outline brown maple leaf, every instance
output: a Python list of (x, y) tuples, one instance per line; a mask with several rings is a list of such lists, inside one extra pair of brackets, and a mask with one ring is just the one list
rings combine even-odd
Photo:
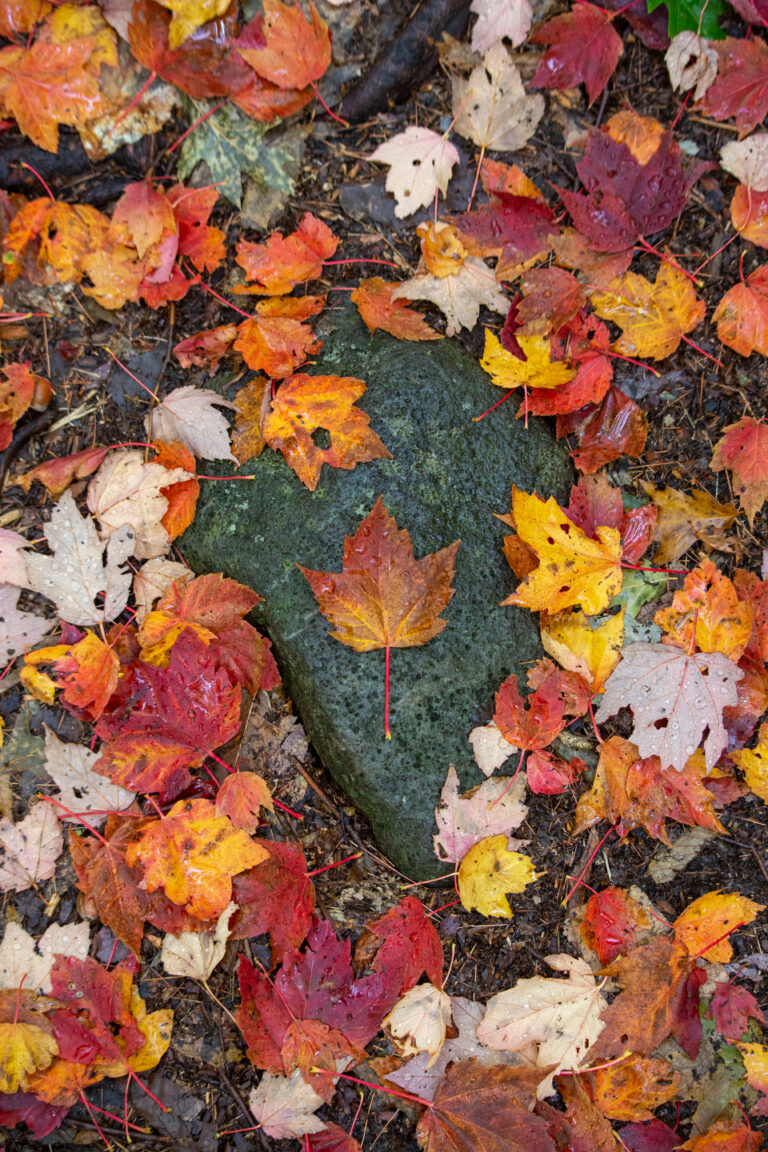
[(399, 529), (379, 498), (373, 509), (361, 523), (353, 537), (346, 537), (341, 573), (314, 571), (298, 566), (310, 584), (323, 614), (335, 628), (331, 636), (360, 652), (384, 648), (386, 656), (385, 712), (385, 736), (390, 739), (388, 717), (389, 695), (389, 656), (391, 647), (404, 648), (422, 645), (442, 631), (447, 622), (439, 617), (453, 594), (451, 585), (458, 542), (415, 561), (409, 532)]

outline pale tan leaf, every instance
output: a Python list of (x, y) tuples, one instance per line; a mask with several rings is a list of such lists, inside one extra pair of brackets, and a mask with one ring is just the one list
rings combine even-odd
[[(211, 459), (228, 459), (236, 465), (237, 461), (230, 448), (229, 425), (224, 415), (218, 412), (215, 406), (235, 409), (235, 405), (211, 390), (188, 385), (179, 388), (170, 393), (152, 413), (152, 435), (167, 442), (180, 441), (198, 458)], [(149, 416), (144, 423), (149, 431)]]
[(518, 1051), (533, 1043), (538, 1044), (537, 1067), (556, 1066), (539, 1085), (537, 1095), (540, 1100), (553, 1092), (553, 1077), (561, 1071), (576, 1069), (589, 1060), (589, 1053), (604, 1026), (599, 1017), (607, 1004), (588, 964), (581, 959), (564, 954), (547, 956), (547, 964), (556, 971), (567, 973), (565, 980), (536, 977), (519, 981), (515, 986), (492, 997), (488, 1002), (484, 1019), (477, 1028), (477, 1039), (490, 1047)]
[[(30, 554), (27, 559), (30, 587), (55, 602), (59, 616), (68, 622), (79, 625), (92, 625), (115, 619), (124, 609), (130, 588), (131, 572), (123, 570), (122, 565), (133, 554), (135, 539), (133, 529), (127, 525), (112, 534), (106, 550), (106, 565), (104, 561), (104, 545), (100, 542), (93, 519), (80, 515), (71, 493), (67, 491), (61, 496), (44, 531), (53, 556)], [(103, 609), (96, 606), (95, 597), (103, 593)]]
[(476, 1030), (485, 1013), (484, 1005), (461, 997), (451, 997), (451, 1015), (459, 1036), (445, 1041), (436, 1057), (430, 1057), (428, 1052), (418, 1054), (396, 1071), (387, 1074), (386, 1079), (393, 1082), (407, 1091), (424, 1099), (433, 1100), (438, 1083), (443, 1077), (449, 1064), (472, 1058), (482, 1067), (501, 1065), (535, 1064), (537, 1047), (532, 1046), (515, 1054), (490, 1048), (477, 1039)]
[(403, 995), (385, 1018), (382, 1026), (388, 1029), (401, 1055), (410, 1056), (420, 1052), (427, 1052), (434, 1059), (439, 1052), (445, 1038), (446, 1030), (451, 1021), (451, 998), (442, 990), (427, 982), (415, 986)]
[(146, 562), (135, 575), (133, 581), (133, 593), (136, 604), (136, 622), (140, 627), (157, 601), (174, 583), (179, 590), (194, 577), (194, 573), (184, 564), (162, 558), (155, 558)]
[(718, 69), (718, 55), (711, 41), (701, 37), (692, 31), (687, 30), (679, 33), (673, 38), (665, 55), (671, 85), (674, 91), (685, 92), (695, 87), (694, 100), (700, 100), (717, 77)]
[(16, 825), (6, 818), (0, 820), (0, 891), (23, 891), (37, 882), (50, 878), (54, 873), (57, 860), (63, 849), (63, 838), (60, 824), (50, 802), (40, 801), (32, 806), (28, 815)]
[(20, 588), (11, 584), (0, 584), (0, 665), (4, 666), (18, 654), (25, 652), (38, 643), (50, 630), (55, 621), (22, 611), (17, 606), (20, 593)]
[(249, 1105), (254, 1116), (266, 1135), (279, 1139), (294, 1138), (324, 1130), (326, 1124), (313, 1113), (324, 1101), (305, 1081), (297, 1067), (289, 1078), (265, 1072), (258, 1086), (250, 1093)]
[(468, 138), (481, 147), (498, 151), (515, 151), (520, 149), (533, 134), (544, 112), (545, 102), (541, 94), (527, 95), (519, 73), (503, 43), (497, 42), (486, 53), (482, 65), (475, 68), (468, 79), (454, 77), (453, 82), (453, 111), (455, 118), (455, 131)]
[(60, 790), (58, 800), (75, 814), (88, 814), (88, 824), (98, 827), (105, 822), (109, 811), (119, 811), (129, 807), (135, 798), (135, 793), (114, 784), (106, 777), (93, 771), (93, 764), (100, 759), (100, 753), (92, 752), (86, 746), (64, 742), (46, 725), (45, 736), (46, 770)]
[(638, 747), (641, 757), (659, 756), (663, 767), (672, 766), (680, 771), (697, 748), (705, 732), (704, 750), (707, 768), (711, 770), (729, 741), (722, 717), (723, 708), (737, 705), (737, 682), (745, 675), (728, 657), (719, 652), (689, 655), (681, 649), (667, 644), (633, 643), (622, 649), (622, 660), (606, 682), (604, 693), (595, 712), (596, 720), (601, 723), (625, 706), (632, 708), (635, 726), (630, 738)]
[(88, 923), (84, 921), (65, 925), (51, 924), (37, 942), (16, 922), (8, 921), (0, 948), (0, 989), (12, 989), (20, 987), (23, 978), (23, 988), (30, 991), (39, 990), (47, 994), (51, 991), (50, 973), (55, 956), (62, 955), (85, 959), (88, 954), (90, 943)]
[[(459, 862), (474, 845), (491, 836), (505, 834), (520, 826), (529, 810), (522, 802), (525, 791), (525, 778), (521, 775), (510, 785), (510, 778), (500, 777), (488, 780), (463, 796), (459, 794), (459, 781), (455, 768), (451, 764), (441, 794), (441, 803), (435, 811), (435, 818), (439, 831), (433, 838), (434, 850), (439, 859), (452, 862)], [(510, 840), (509, 847), (513, 850), (520, 846), (520, 841)]]
[(472, 31), (471, 47), (474, 51), (485, 53), (498, 41), (507, 37), (515, 48), (524, 43), (530, 30), (533, 18), (533, 12), (529, 0), (473, 0), (469, 8), (478, 18)]
[(741, 183), (753, 191), (760, 193), (768, 192), (768, 132), (755, 133), (743, 140), (730, 141), (720, 150), (720, 165)]
[(402, 298), (431, 301), (442, 311), (447, 320), (446, 335), (454, 335), (462, 328), (473, 328), (477, 322), (481, 304), (498, 313), (506, 313), (509, 307), (509, 301), (500, 288), (491, 269), (480, 258), (467, 256), (454, 275), (438, 277), (426, 272), (419, 274), (401, 284), (392, 294), (393, 300)]
[(109, 539), (115, 531), (127, 525), (132, 528), (135, 538), (134, 555), (139, 559), (156, 558), (166, 553), (170, 547), (170, 536), (161, 521), (168, 508), (168, 499), (161, 493), (161, 489), (192, 478), (192, 474), (181, 468), (168, 469), (159, 464), (145, 461), (141, 450), (114, 451), (108, 455), (89, 484), (87, 500), (89, 511), (98, 518), (102, 539)]
[(453, 167), (460, 159), (458, 151), (445, 137), (424, 127), (410, 126), (405, 130), (388, 139), (373, 152), (370, 159), (389, 165), (385, 188), (394, 195), (396, 201), (395, 216), (401, 218), (415, 213), (419, 208), (431, 205), (438, 189), (445, 195)]
[(491, 776), (497, 768), (501, 767), (511, 755), (519, 750), (515, 745), (506, 740), (495, 723), (492, 721), (486, 725), (474, 728), (470, 733), (468, 740), (472, 747), (477, 765), (486, 777)]
[(30, 547), (30, 543), (21, 535), (9, 529), (0, 528), (0, 582), (14, 585), (20, 588), (28, 588), (26, 556), (22, 549)]
[(229, 920), (238, 907), (236, 903), (230, 902), (219, 916), (213, 933), (186, 931), (177, 936), (166, 934), (163, 939), (161, 958), (166, 974), (186, 977), (203, 981), (208, 979), (225, 954), (227, 941), (230, 933)]

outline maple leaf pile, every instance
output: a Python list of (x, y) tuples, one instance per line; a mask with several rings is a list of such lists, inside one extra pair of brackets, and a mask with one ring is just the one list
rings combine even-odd
[[(490, 723), (465, 727), (485, 782), (465, 794), (450, 764), (435, 815), (434, 851), (455, 886), (454, 912), (514, 923), (528, 891), (552, 887), (559, 860), (537, 869), (531, 854), (527, 794), (575, 800), (570, 836), (589, 834), (585, 859), (565, 895), (560, 951), (537, 959), (537, 973), (477, 1000), (449, 994), (437, 895), (405, 895), (350, 936), (339, 935), (321, 905), (301, 843), (276, 836), (275, 807), (296, 818), (236, 753), (254, 697), (280, 684), (269, 640), (246, 619), (260, 597), (222, 573), (194, 574), (172, 548), (194, 517), (205, 460), (244, 462), (280, 452), (296, 484), (315, 492), (327, 469), (353, 470), (392, 453), (361, 406), (365, 380), (312, 372), (339, 237), (319, 211), (300, 211), (295, 225), (229, 244), (219, 191), (240, 206), (229, 178), (203, 185), (188, 163), (126, 183), (104, 211), (42, 185), (38, 197), (0, 190), (4, 341), (0, 385), (0, 452), (24, 445), (30, 418), (50, 404), (49, 370), (7, 350), (34, 331), (49, 350), (41, 299), (74, 316), (83, 296), (115, 314), (129, 306), (167, 311), (185, 384), (160, 395), (147, 386), (146, 442), (93, 445), (39, 462), (5, 479), (40, 500), (28, 535), (0, 526), (0, 653), (25, 695), (74, 718), (89, 736), (78, 744), (46, 726), (39, 788), (26, 806), (0, 774), (0, 883), (8, 913), (0, 950), (0, 1123), (43, 1140), (81, 1105), (98, 1134), (107, 1120), (137, 1132), (127, 1106), (173, 1042), (173, 1011), (147, 1005), (138, 985), (150, 972), (197, 982), (237, 1028), (248, 1075), (249, 1127), (272, 1139), (299, 1138), (306, 1152), (358, 1152), (369, 1144), (333, 1122), (342, 1077), (418, 1106), (417, 1139), (425, 1152), (757, 1152), (764, 1145), (749, 1119), (768, 1116), (768, 1054), (762, 1009), (748, 984), (764, 967), (762, 954), (735, 963), (733, 940), (766, 909), (724, 880), (683, 907), (652, 901), (640, 886), (589, 888), (586, 873), (610, 837), (669, 845), (673, 824), (689, 828), (669, 853), (681, 869), (709, 838), (727, 835), (728, 805), (749, 796), (757, 823), (768, 800), (768, 577), (738, 560), (756, 542), (768, 493), (768, 425), (756, 392), (713, 444), (708, 468), (736, 503), (645, 482), (624, 493), (605, 467), (644, 454), (649, 417), (626, 386), (629, 365), (649, 379), (685, 343), (700, 363), (726, 368), (703, 329), (708, 307), (699, 294), (709, 259), (678, 242), (677, 223), (718, 167), (731, 188), (729, 239), (740, 243), (739, 280), (719, 290), (710, 332), (740, 359), (768, 356), (768, 268), (754, 251), (768, 248), (768, 8), (764, 0), (671, 1), (604, 8), (582, 0), (535, 26), (529, 0), (473, 0), (470, 44), (442, 43), (453, 114), (443, 134), (416, 123), (371, 148), (400, 221), (429, 207), (417, 229), (421, 260), (405, 279), (358, 278), (350, 297), (369, 331), (426, 342), (474, 329), (484, 308), (481, 367), (504, 396), (478, 419), (554, 418), (579, 474), (565, 505), (513, 487), (498, 564), (511, 567), (518, 585), (503, 604), (538, 614), (544, 658), (498, 685)], [(183, 135), (213, 131), (210, 171), (248, 134), (327, 105), (332, 36), (316, 5), (267, 0), (255, 16), (228, 0), (137, 0), (124, 4), (13, 0), (0, 10), (0, 113), (39, 149), (56, 153), (61, 131), (75, 131), (92, 162), (161, 129), (177, 107), (196, 110)], [(427, 644), (445, 628), (459, 540), (423, 557), (379, 498), (365, 513), (329, 573), (298, 565), (331, 627), (327, 643), (385, 652), (381, 738), (390, 737), (390, 651)], [(623, 106), (603, 119), (612, 79), (627, 48), (626, 27), (663, 60), (682, 109), (670, 126)], [(521, 167), (548, 107), (562, 117), (578, 180), (539, 189)], [(463, 213), (439, 210), (463, 157), (451, 134), (478, 149), (473, 193)], [(175, 307), (192, 291), (216, 297), (216, 327), (178, 334)], [(683, 112), (735, 131), (715, 155), (703, 155), (677, 124)], [(35, 938), (11, 903), (32, 888), (44, 899), (48, 927)], [(107, 1079), (125, 1080), (125, 1115), (104, 1114), (87, 1092)], [(62, 860), (73, 869), (79, 918), (55, 924)], [(194, 381), (225, 362), (246, 378), (231, 399)], [(226, 955), (236, 967), (229, 1012), (207, 984)], [(586, 102), (588, 120), (568, 118), (583, 84)]]

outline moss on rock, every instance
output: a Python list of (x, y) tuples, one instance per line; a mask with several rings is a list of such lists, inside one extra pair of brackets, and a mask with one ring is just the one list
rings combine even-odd
[[(492, 715), (494, 690), (510, 672), (519, 672), (540, 654), (537, 620), (526, 611), (498, 606), (517, 584), (500, 548), (505, 529), (492, 514), (508, 511), (511, 485), (564, 499), (572, 476), (567, 454), (541, 421), (515, 422), (512, 402), (478, 423), (472, 421), (500, 396), (478, 364), (455, 342), (408, 343), (378, 333), (371, 337), (353, 310), (345, 312), (310, 372), (362, 377), (368, 389), (359, 402), (393, 456), (346, 471), (324, 468), (316, 492), (308, 492), (278, 454), (268, 449), (246, 469), (256, 474), (255, 481), (203, 483), (195, 521), (180, 543), (186, 559), (196, 571), (222, 571), (256, 590), (265, 600), (255, 614), (271, 636), (285, 683), (311, 740), (325, 765), (369, 819), (380, 847), (405, 873), (419, 880), (442, 870), (432, 854), (433, 810), (449, 765), (453, 762), (466, 788), (481, 781), (467, 739), (471, 729)], [(455, 594), (444, 614), (448, 626), (424, 647), (391, 652), (391, 741), (383, 740), (384, 652), (358, 653), (334, 640), (297, 563), (319, 570), (340, 570), (344, 536), (352, 534), (380, 495), (399, 527), (409, 530), (417, 558), (461, 539), (456, 562)]]

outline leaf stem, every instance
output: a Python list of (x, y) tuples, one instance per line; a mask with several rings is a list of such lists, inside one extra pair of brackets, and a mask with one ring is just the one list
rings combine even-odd
[(391, 740), (391, 733), (389, 725), (390, 682), (390, 644), (385, 645), (385, 696), (384, 717), (385, 739)]
[(341, 1078), (370, 1088), (375, 1091), (382, 1091), (392, 1095), (418, 1104), (431, 1110), (434, 1106), (433, 1102), (409, 1093), (397, 1091), (344, 1073), (316, 1067), (312, 1067), (310, 1071), (313, 1075), (318, 1074)]

